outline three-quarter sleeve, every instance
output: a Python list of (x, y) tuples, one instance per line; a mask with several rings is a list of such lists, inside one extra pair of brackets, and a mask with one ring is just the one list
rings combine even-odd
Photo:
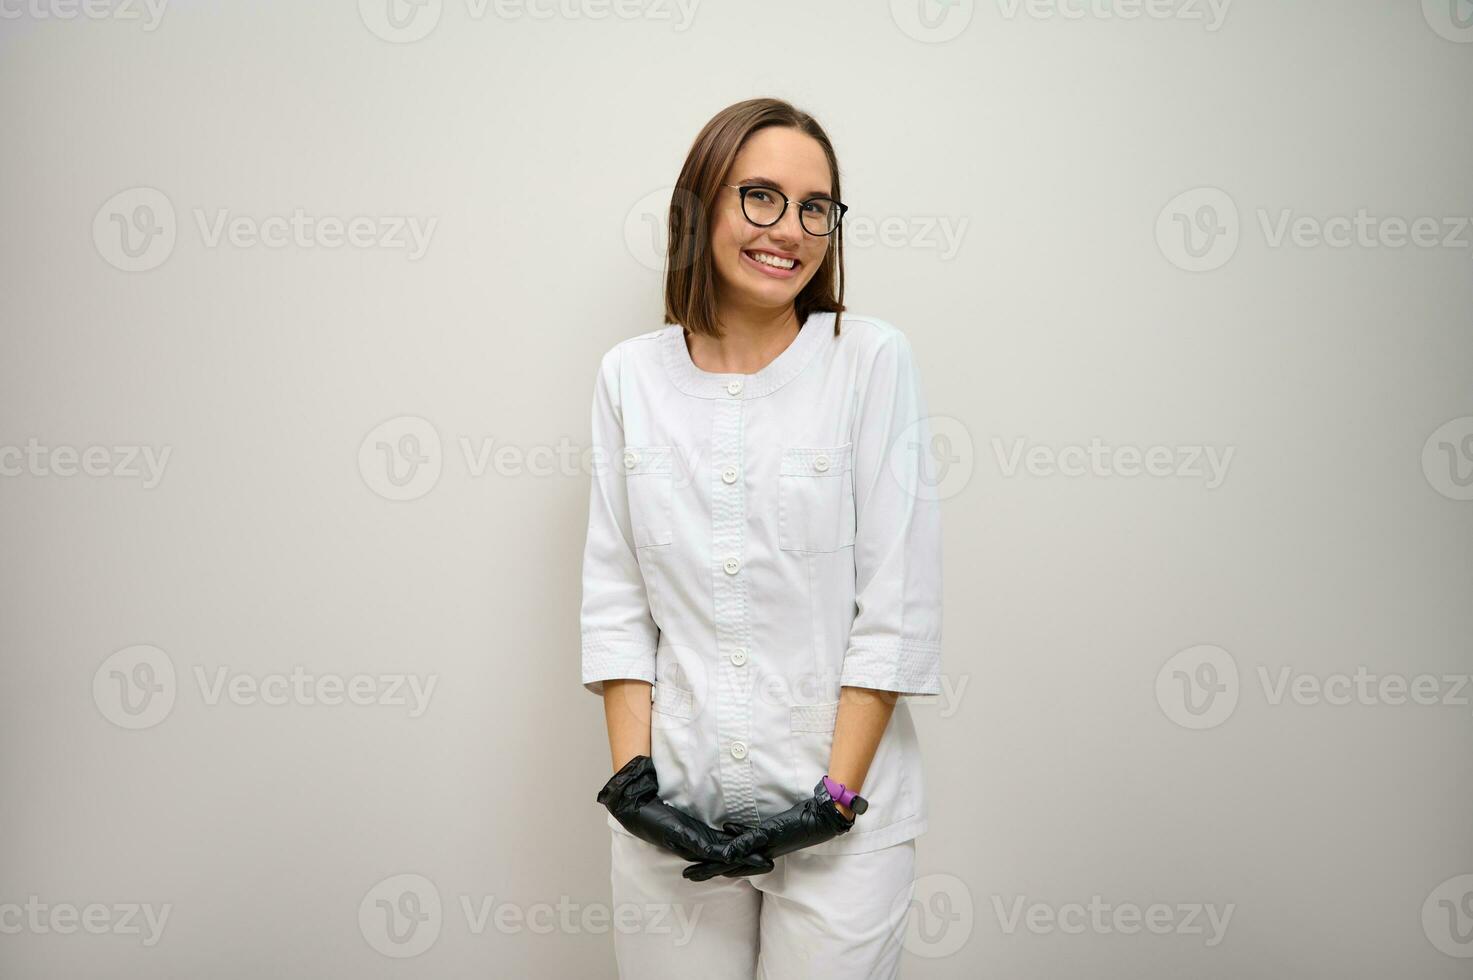
[(919, 376), (907, 338), (897, 330), (880, 345), (859, 400), (854, 436), (853, 467), (856, 528), (854, 549), (856, 610), (841, 674), (841, 685), (893, 691), (909, 695), (940, 694), (942, 583), (940, 509), (930, 448), (930, 428)]
[(581, 627), (581, 680), (590, 692), (602, 695), (604, 681), (621, 677), (655, 682), (656, 651), (659, 633), (650, 611), (645, 582), (635, 554), (624, 473), (617, 464), (625, 447), (619, 397), (621, 352), (617, 346), (604, 356), (594, 384), (591, 437), (592, 476), (582, 574)]

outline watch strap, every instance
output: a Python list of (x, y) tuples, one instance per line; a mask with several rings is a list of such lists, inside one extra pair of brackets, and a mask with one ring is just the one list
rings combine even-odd
[(868, 802), (856, 792), (825, 774), (822, 781), (825, 788), (833, 801), (851, 810), (857, 815), (865, 812), (868, 807)]

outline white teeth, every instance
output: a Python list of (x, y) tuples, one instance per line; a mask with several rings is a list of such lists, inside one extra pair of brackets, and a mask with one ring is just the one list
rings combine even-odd
[(788, 270), (794, 268), (795, 264), (795, 260), (789, 259), (784, 259), (761, 252), (748, 252), (747, 254), (755, 260), (764, 264), (778, 268)]

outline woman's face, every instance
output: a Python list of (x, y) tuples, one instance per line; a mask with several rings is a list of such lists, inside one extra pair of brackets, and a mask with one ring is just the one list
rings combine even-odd
[[(824, 258), (832, 237), (808, 234), (800, 223), (800, 202), (816, 196), (832, 197), (832, 185), (827, 157), (816, 139), (789, 127), (768, 127), (750, 135), (723, 182), (731, 184), (762, 184), (779, 190), (792, 201), (778, 222), (765, 227), (752, 224), (743, 213), (740, 191), (730, 187), (721, 187), (713, 214), (711, 246), (719, 285), (718, 298), (723, 305), (774, 310), (790, 306), (816, 272)], [(776, 262), (777, 267), (755, 258), (759, 253)]]

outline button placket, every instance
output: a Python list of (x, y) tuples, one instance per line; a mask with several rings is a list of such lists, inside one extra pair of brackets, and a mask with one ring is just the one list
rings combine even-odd
[(712, 498), (712, 564), (716, 650), (732, 651), (726, 657), (716, 659), (713, 681), (720, 686), (716, 714), (720, 782), (731, 820), (756, 822), (756, 783), (751, 760), (751, 674), (744, 666), (750, 648), (749, 585), (744, 566), (746, 543), (747, 504), (742, 473), (744, 462), (744, 386), (741, 379), (731, 379), (724, 387), (727, 396), (713, 405), (711, 482)]

